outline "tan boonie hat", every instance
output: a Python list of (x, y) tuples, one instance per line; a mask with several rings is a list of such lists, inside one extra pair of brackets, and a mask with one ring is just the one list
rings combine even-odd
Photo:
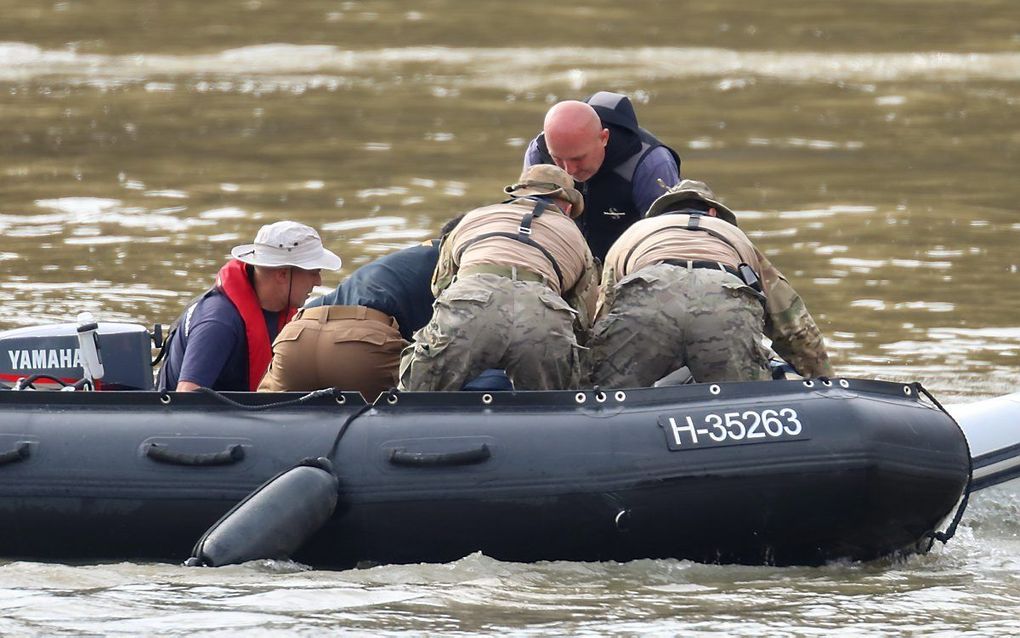
[(679, 210), (679, 206), (673, 206), (688, 200), (698, 200), (706, 203), (717, 210), (717, 217), (737, 226), (736, 215), (726, 206), (717, 200), (713, 192), (704, 182), (688, 179), (684, 179), (653, 202), (644, 217), (653, 217), (661, 214)]
[(525, 168), (517, 183), (506, 186), (504, 192), (515, 197), (536, 196), (544, 196), (563, 199), (571, 203), (570, 217), (575, 218), (582, 214), (584, 207), (583, 197), (579, 191), (574, 188), (574, 179), (562, 169), (557, 166), (548, 164), (537, 164)]
[(234, 247), (230, 252), (233, 257), (243, 262), (257, 266), (274, 268), (292, 266), (307, 270), (338, 270), (341, 265), (341, 258), (334, 253), (324, 248), (319, 235), (313, 228), (293, 221), (282, 221), (262, 226), (256, 236), (254, 243)]

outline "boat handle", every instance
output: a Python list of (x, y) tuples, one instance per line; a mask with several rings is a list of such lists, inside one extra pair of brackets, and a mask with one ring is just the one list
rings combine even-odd
[(424, 452), (409, 452), (401, 447), (390, 451), (389, 462), (395, 465), (420, 467), (429, 466), (444, 466), (467, 465), (483, 462), (491, 457), (491, 451), (486, 443), (477, 448), (453, 452), (428, 453)]
[(244, 447), (240, 444), (234, 444), (227, 447), (223, 452), (203, 453), (186, 453), (173, 451), (165, 446), (157, 443), (151, 443), (146, 447), (145, 455), (157, 462), (170, 464), (192, 466), (213, 466), (233, 464), (242, 461), (245, 457)]
[(18, 441), (13, 449), (0, 453), (0, 465), (4, 465), (28, 459), (31, 453), (31, 444), (27, 441)]

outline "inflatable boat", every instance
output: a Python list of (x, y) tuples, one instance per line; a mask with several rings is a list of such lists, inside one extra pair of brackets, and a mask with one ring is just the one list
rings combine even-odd
[[(340, 568), (364, 564), (450, 561), (476, 551), (506, 561), (571, 560), (587, 561), (669, 557), (716, 563), (811, 565), (839, 559), (862, 560), (927, 550), (935, 538), (946, 539), (960, 519), (972, 479), (972, 459), (962, 427), (919, 385), (842, 378), (562, 392), (387, 393), (367, 404), (359, 394), (326, 390), (310, 394), (160, 393), (149, 389), (101, 391), (0, 391), (0, 557), (39, 560), (185, 560), (205, 530), (267, 481), (310, 458), (328, 457), (336, 479), (335, 508), (292, 558), (308, 565)], [(982, 456), (973, 458), (983, 487), (1018, 476), (1017, 447), (1004, 438), (985, 441)], [(973, 420), (1001, 420), (1015, 435), (1020, 401), (1006, 398), (986, 413), (971, 411)], [(32, 362), (32, 348), (19, 341), (0, 339), (0, 350), (30, 352), (7, 357)], [(269, 507), (260, 514), (267, 525), (288, 524)], [(66, 384), (75, 368), (47, 376)], [(277, 498), (301, 500), (300, 490)]]

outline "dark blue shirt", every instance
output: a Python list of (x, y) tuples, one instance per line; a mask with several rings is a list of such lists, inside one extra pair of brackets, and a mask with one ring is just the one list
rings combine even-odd
[[(158, 389), (163, 390), (174, 390), (181, 379), (220, 391), (249, 391), (249, 375), (247, 338), (244, 323), (238, 311), (226, 296), (214, 290), (210, 292), (186, 310), (170, 343), (170, 349), (159, 376)], [(262, 310), (271, 342), (278, 334), (278, 313)]]
[(432, 316), (432, 306), (434, 299), (431, 290), (431, 279), (438, 260), (439, 250), (439, 240), (434, 240), (428, 244), (409, 247), (384, 256), (357, 269), (331, 293), (308, 302), (305, 307), (328, 305), (360, 305), (386, 313), (397, 320), (402, 337), (410, 342), (414, 333), (428, 323)]

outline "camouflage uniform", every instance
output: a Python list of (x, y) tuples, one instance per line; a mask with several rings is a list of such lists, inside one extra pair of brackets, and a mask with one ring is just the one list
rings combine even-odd
[(658, 264), (643, 268), (620, 281), (615, 290), (615, 302), (609, 312), (597, 322), (589, 344), (591, 348), (592, 381), (605, 388), (646, 387), (685, 364), (699, 383), (730, 380), (759, 380), (767, 378), (768, 355), (760, 341), (763, 326), (762, 307), (755, 292), (732, 275), (721, 270), (691, 269), (669, 264)]
[(580, 348), (574, 336), (573, 324), (578, 313), (544, 283), (517, 280), (493, 274), (476, 274), (458, 279), (437, 297), (432, 321), (415, 335), (415, 343), (404, 350), (400, 374), (400, 387), (410, 390), (459, 390), (464, 383), (490, 368), (505, 369), (518, 390), (578, 388), (582, 375)]
[(490, 368), (504, 368), (518, 390), (572, 389), (587, 380), (578, 338), (587, 334), (594, 314), (599, 272), (579, 228), (563, 211), (576, 215), (583, 211), (583, 201), (568, 174), (553, 165), (527, 167), (520, 182), (505, 189), (515, 200), (470, 211), (443, 241), (432, 284), (436, 299), (432, 320), (414, 336), (415, 343), (403, 351), (400, 372), (400, 389), (421, 391), (459, 390), (464, 383)]
[[(622, 235), (607, 255), (598, 305), (597, 321), (590, 341), (593, 383), (606, 387), (643, 387), (686, 365), (698, 382), (766, 379), (768, 354), (760, 342), (762, 332), (773, 341), (773, 349), (805, 376), (833, 376), (821, 333), (797, 292), (736, 225), (735, 216), (701, 183), (686, 179), (654, 203), (645, 219), (635, 224)], [(717, 217), (679, 213), (657, 216), (675, 203), (697, 199), (717, 209)], [(740, 263), (750, 266), (760, 279), (764, 299), (738, 276), (722, 269), (735, 270)], [(665, 260), (698, 262), (702, 267), (667, 264)]]

